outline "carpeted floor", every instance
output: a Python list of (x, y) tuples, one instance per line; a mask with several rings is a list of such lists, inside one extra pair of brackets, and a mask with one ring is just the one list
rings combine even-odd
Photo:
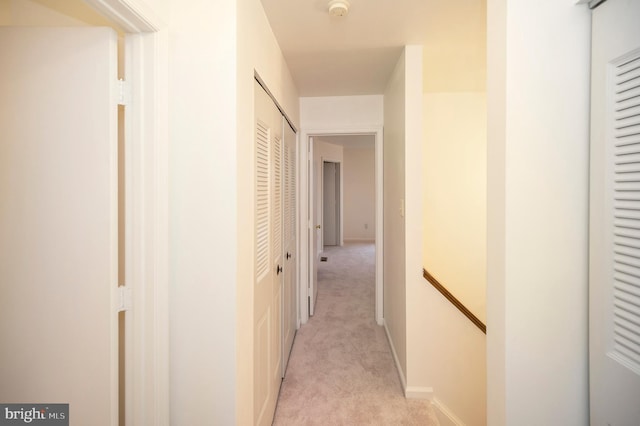
[(279, 426), (318, 425), (408, 425), (435, 426), (439, 424), (429, 402), (422, 400), (408, 400), (404, 398), (389, 346), (383, 328), (375, 324), (374, 315), (375, 290), (374, 275), (374, 244), (350, 244), (343, 247), (326, 247), (324, 254), (329, 260), (320, 263), (318, 274), (319, 287), (315, 315), (297, 333), (285, 378), (283, 382), (273, 425)]

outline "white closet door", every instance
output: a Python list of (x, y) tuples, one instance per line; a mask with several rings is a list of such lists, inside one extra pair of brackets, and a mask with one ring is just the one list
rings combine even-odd
[(608, 0), (593, 11), (592, 41), (592, 90), (590, 248), (590, 380), (591, 424), (596, 425), (639, 425), (640, 419), (640, 122), (640, 0)]
[(117, 425), (117, 315), (114, 302), (117, 289), (117, 107), (114, 88), (117, 78), (117, 37), (113, 30), (105, 28), (60, 28), (0, 27), (0, 342), (0, 400), (4, 403), (69, 403), (71, 425)]
[(285, 254), (284, 267), (283, 302), (283, 331), (282, 335), (283, 341), (283, 377), (292, 347), (297, 325), (297, 287), (296, 272), (297, 246), (296, 172), (296, 135), (287, 122), (283, 118), (284, 134), (284, 150), (283, 154), (284, 164), (284, 247)]
[(254, 416), (256, 425), (270, 425), (274, 415), (282, 374), (282, 352), (281, 297), (282, 275), (282, 169), (281, 165), (282, 133), (282, 116), (271, 99), (260, 85), (256, 82), (254, 87), (255, 95), (255, 151), (256, 155), (255, 188), (255, 247), (254, 321)]

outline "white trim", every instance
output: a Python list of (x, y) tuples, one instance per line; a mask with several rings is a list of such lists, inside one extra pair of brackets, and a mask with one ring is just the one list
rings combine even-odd
[(145, 3), (134, 0), (83, 0), (112, 22), (116, 24), (126, 32), (132, 34), (146, 32), (154, 32), (160, 30), (164, 25), (155, 12)]
[(384, 216), (384, 199), (383, 195), (384, 189), (384, 174), (383, 159), (384, 153), (383, 148), (384, 144), (383, 135), (383, 127), (379, 126), (376, 131), (375, 150), (375, 181), (376, 189), (375, 224), (376, 228), (375, 233), (376, 271), (376, 278), (375, 315), (377, 324), (382, 325), (384, 321), (384, 296), (383, 287), (384, 277), (383, 273), (384, 261), (384, 234), (383, 230)]
[(594, 9), (607, 0), (574, 0), (575, 5), (587, 5), (590, 9)]
[(305, 147), (303, 146), (299, 131), (296, 131), (296, 176), (294, 177), (296, 184), (296, 198), (297, 228), (296, 266), (296, 275), (297, 295), (298, 299), (297, 304), (297, 316), (296, 331), (301, 327), (301, 317), (303, 310), (302, 299), (301, 295), (303, 271), (302, 263), (307, 263), (303, 260), (302, 243), (302, 234), (307, 234), (308, 220), (302, 220), (301, 212), (302, 208), (301, 195), (304, 192), (302, 188), (301, 157)]
[(432, 405), (435, 411), (441, 426), (466, 426), (464, 422), (460, 419), (440, 400), (436, 397), (433, 397), (432, 401)]
[(344, 238), (343, 240), (345, 244), (348, 243), (375, 243), (375, 238)]
[(153, 87), (166, 87), (159, 74), (149, 75), (139, 65), (152, 61), (156, 55), (161, 55), (157, 48), (163, 35), (156, 33), (131, 35), (126, 38), (127, 49), (134, 56), (132, 70), (126, 77), (131, 81), (133, 101), (130, 114), (132, 150), (129, 160), (131, 164), (131, 179), (132, 209), (131, 230), (133, 238), (131, 251), (134, 295), (133, 333), (136, 338), (133, 348), (134, 381), (132, 406), (134, 413), (127, 412), (127, 417), (133, 416), (130, 424), (168, 424), (168, 327), (168, 275), (167, 270), (168, 248), (168, 208), (167, 131), (162, 123), (166, 123), (166, 109), (156, 109), (158, 105), (166, 105), (166, 95)]
[(300, 324), (305, 324), (309, 318), (308, 306), (310, 273), (310, 266), (309, 215), (309, 163), (311, 156), (309, 152), (309, 138), (315, 136), (346, 135), (361, 135), (366, 134), (375, 136), (376, 209), (376, 229), (375, 233), (376, 257), (376, 279), (375, 318), (378, 325), (383, 326), (383, 190), (384, 179), (383, 174), (383, 127), (378, 125), (369, 126), (312, 128), (301, 130), (300, 145), (299, 190), (300, 198), (299, 220), (300, 226), (300, 279), (299, 283), (300, 289)]
[(401, 382), (402, 389), (406, 396), (407, 382), (401, 367), (399, 359), (396, 351), (389, 331), (385, 320), (383, 318), (383, 325), (385, 332), (393, 357), (397, 372)]
[(164, 25), (146, 3), (136, 0), (84, 0), (109, 20), (125, 30), (125, 76), (132, 90), (131, 104), (126, 107), (125, 114), (127, 150), (126, 162), (127, 224), (126, 250), (127, 256), (127, 284), (133, 291), (132, 321), (127, 332), (127, 365), (131, 374), (127, 379), (126, 424), (169, 426), (169, 392), (168, 251), (168, 98), (167, 94), (168, 80), (168, 36)]
[(421, 387), (407, 386), (404, 393), (406, 398), (409, 399), (430, 400), (430, 401), (434, 399), (433, 392), (433, 388), (429, 387)]

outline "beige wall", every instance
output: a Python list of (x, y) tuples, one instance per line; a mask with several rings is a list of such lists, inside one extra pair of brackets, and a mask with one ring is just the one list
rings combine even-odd
[(383, 95), (369, 95), (367, 96), (346, 96), (306, 97), (300, 98), (300, 117), (303, 128), (308, 131), (328, 129), (348, 129), (354, 127), (382, 126), (383, 122)]
[(371, 147), (363, 148), (351, 148), (345, 147), (342, 173), (344, 185), (343, 198), (344, 219), (342, 224), (345, 243), (351, 240), (375, 240), (375, 159), (374, 138), (371, 137)]
[(1, 2), (0, 0), (0, 25), (4, 26), (6, 25), (10, 25), (11, 23), (11, 16), (10, 1), (6, 0), (2, 0)]
[(320, 163), (323, 159), (325, 161), (338, 162), (342, 163), (344, 155), (344, 150), (343, 146), (331, 143), (324, 141), (322, 137), (314, 137), (314, 159), (319, 162), (315, 166), (320, 167), (323, 165)]
[[(588, 323), (587, 319), (588, 281), (588, 190), (590, 11), (586, 5), (576, 5), (574, 1), (543, 0), (534, 4), (525, 0), (488, 0), (488, 268), (487, 313), (488, 423), (492, 425), (538, 425), (547, 424), (584, 425), (589, 423), (588, 400)], [(531, 409), (531, 401), (545, 409)]]
[(429, 93), (424, 95), (424, 148), (423, 153), (424, 211), (423, 266), (472, 312), (482, 321), (486, 323), (486, 95), (482, 93)]
[[(469, 19), (463, 24), (456, 22), (459, 17), (439, 17), (439, 24), (449, 26), (456, 25), (456, 36), (447, 39), (441, 38), (436, 42), (424, 46), (423, 62), (425, 65), (423, 73), (423, 82), (424, 92), (482, 92), (486, 90), (486, 30), (486, 1), (460, 3), (456, 13), (462, 16), (473, 16), (475, 19)], [(434, 33), (438, 34), (438, 29), (433, 28)]]
[(384, 95), (384, 185), (383, 189), (384, 211), (384, 320), (401, 375), (406, 380), (407, 370), (406, 325), (407, 321), (406, 302), (405, 261), (405, 223), (404, 216), (405, 188), (405, 52), (403, 52), (391, 77)]

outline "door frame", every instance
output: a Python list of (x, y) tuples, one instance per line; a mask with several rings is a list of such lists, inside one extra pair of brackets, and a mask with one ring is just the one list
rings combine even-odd
[(125, 417), (126, 424), (169, 425), (169, 351), (168, 284), (168, 173), (168, 28), (153, 9), (140, 0), (83, 0), (125, 32), (125, 82), (131, 90), (125, 110), (125, 137), (128, 142), (125, 162), (126, 220), (125, 254), (126, 258), (126, 282), (131, 292), (131, 320), (126, 331), (126, 365), (132, 368), (125, 381), (126, 396)]
[(310, 219), (310, 198), (312, 194), (309, 190), (309, 172), (313, 170), (313, 166), (310, 162), (312, 158), (310, 138), (326, 136), (357, 135), (371, 135), (375, 137), (375, 189), (376, 197), (375, 208), (376, 212), (375, 245), (376, 258), (375, 289), (375, 318), (378, 325), (383, 325), (383, 255), (383, 150), (383, 126), (361, 126), (349, 127), (329, 126), (324, 128), (301, 129), (299, 157), (299, 197), (300, 201), (299, 218), (299, 242), (300, 264), (299, 287), (300, 324), (305, 324), (309, 319), (309, 302), (311, 279), (313, 268), (311, 257), (313, 240), (309, 238), (309, 232), (314, 226)]

